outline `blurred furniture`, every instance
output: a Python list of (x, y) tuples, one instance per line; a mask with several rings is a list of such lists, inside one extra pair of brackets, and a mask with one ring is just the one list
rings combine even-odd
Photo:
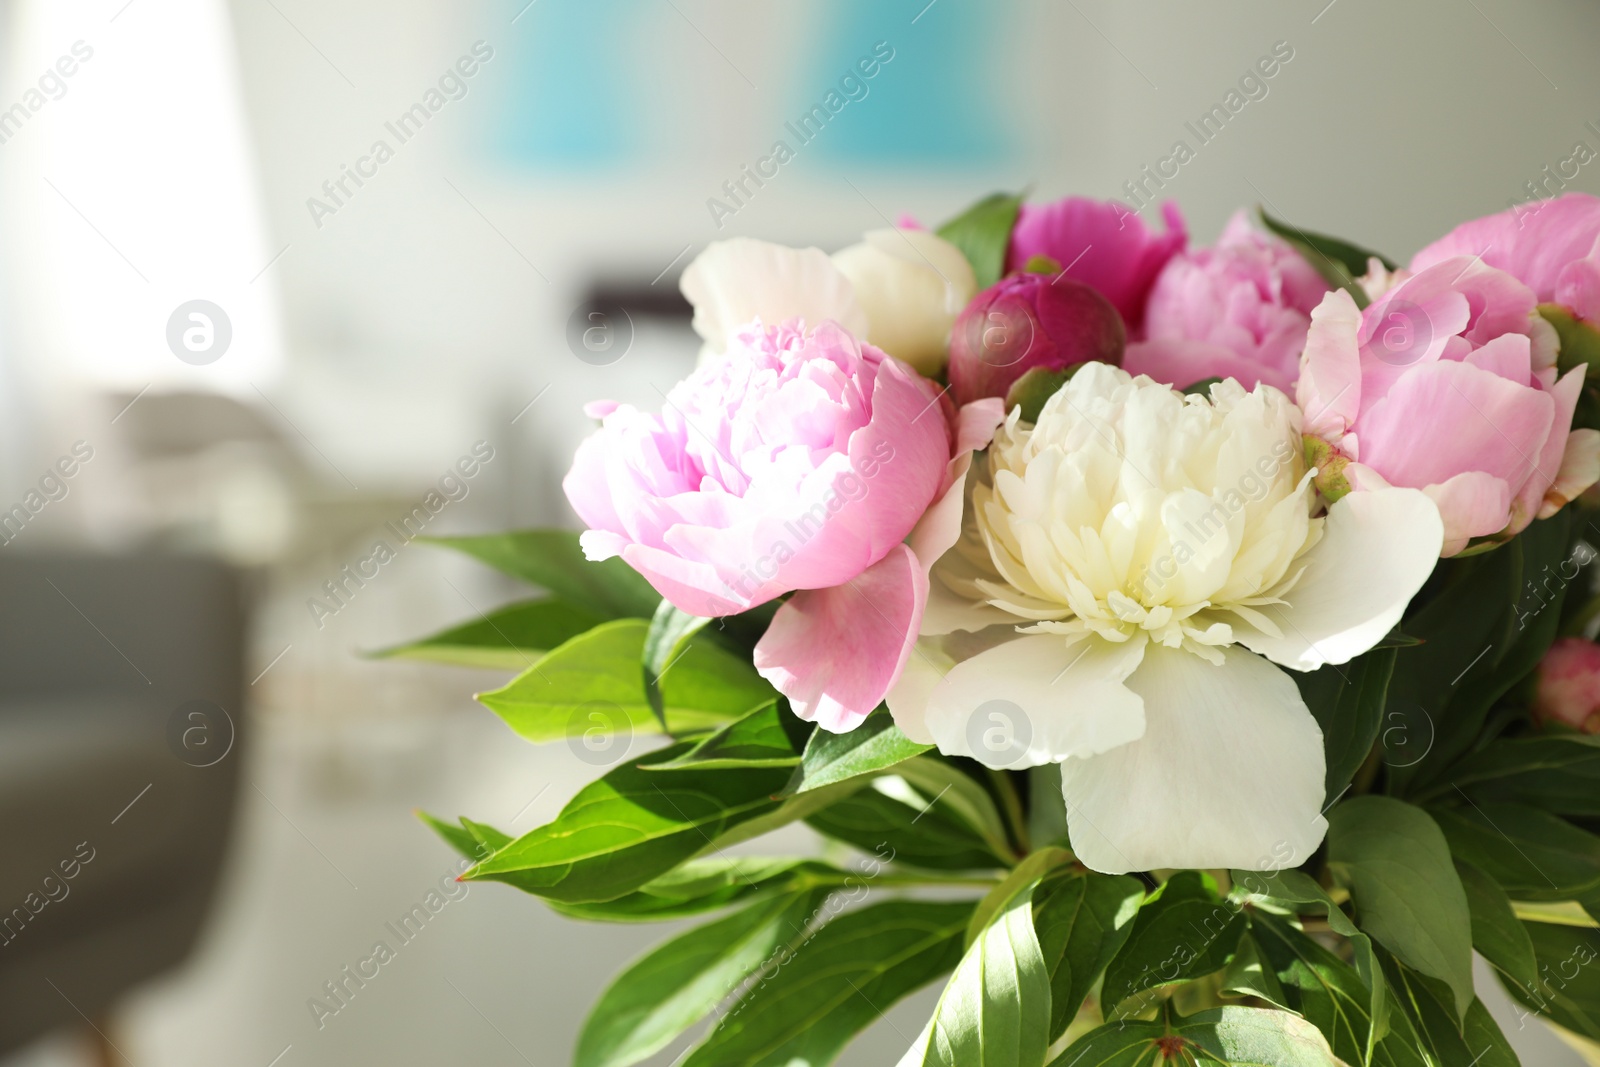
[(207, 558), (174, 556), (28, 556), (0, 550), (0, 1006), (0, 1055), (61, 1027), (80, 1027), (105, 1048), (106, 1014), (131, 987), (182, 962), (196, 943), (217, 882), (240, 786), (245, 601), (237, 572)]

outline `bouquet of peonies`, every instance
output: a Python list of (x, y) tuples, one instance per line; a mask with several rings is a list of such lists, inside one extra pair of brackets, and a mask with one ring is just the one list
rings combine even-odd
[[(1192, 249), (1175, 206), (1156, 232), (1117, 203), (994, 195), (932, 232), (910, 222), (833, 255), (739, 238), (708, 246), (681, 278), (704, 347), (698, 368), (652, 412), (603, 401), (564, 486), (586, 529), (438, 539), (549, 592), (396, 651), (522, 672), (480, 700), (530, 742), (560, 741), (604, 772), (547, 824), (515, 838), (471, 819), (429, 822), (471, 862), (463, 878), (506, 882), (581, 920), (695, 921), (623, 972), (600, 997), (575, 1050), (581, 1067), (624, 1067), (682, 1045), (685, 1065), (823, 1065), (900, 998), (932, 981), (946, 984), (902, 1065), (1360, 1064), (1500, 1067), (1517, 1059), (1474, 989), (1474, 951), (1531, 1019), (1595, 1054), (1600, 1035), (1600, 647), (1589, 489), (1600, 473), (1600, 393), (1584, 376), (1600, 359), (1600, 199), (1578, 194), (1465, 224), (1400, 265), (1344, 242), (1240, 213), (1212, 248)], [(775, 855), (756, 839), (798, 821), (829, 839), (822, 855)]]

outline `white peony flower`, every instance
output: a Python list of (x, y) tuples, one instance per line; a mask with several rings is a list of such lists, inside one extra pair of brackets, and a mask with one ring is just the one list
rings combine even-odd
[(1232, 379), (1212, 386), (1209, 401), (1102, 364), (1088, 364), (1047, 402), (1031, 428), (1014, 411), (975, 470), (963, 539), (935, 564), (919, 648), (888, 700), (904, 732), (947, 753), (1010, 769), (1060, 761), (1072, 844), (1084, 864), (1108, 874), (1159, 868), (1274, 869), (1302, 864), (1322, 840), (1325, 768), (1321, 732), (1282, 665), (1302, 672), (1349, 660), (1374, 646), (1395, 624), (1436, 563), (1444, 535), (1437, 509), (1420, 490), (1387, 489), (1349, 494), (1321, 515), (1300, 445), (1301, 413), (1283, 394), (1266, 385), (1248, 393)]
[(679, 288), (694, 307), (693, 326), (704, 340), (703, 357), (722, 353), (734, 331), (756, 319), (772, 324), (797, 316), (814, 325), (829, 319), (927, 375), (937, 373), (947, 359), (950, 326), (977, 289), (972, 268), (957, 247), (927, 231), (886, 229), (868, 232), (863, 241), (830, 257), (817, 248), (795, 249), (748, 237), (711, 243), (684, 271)]
[(868, 341), (927, 375), (935, 375), (947, 361), (951, 329), (957, 316), (976, 293), (976, 275), (961, 250), (929, 231), (905, 229), (869, 230), (862, 242), (835, 253), (833, 263), (850, 281), (868, 316)]

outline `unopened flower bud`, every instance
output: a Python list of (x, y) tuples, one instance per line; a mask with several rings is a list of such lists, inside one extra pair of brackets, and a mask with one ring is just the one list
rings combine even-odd
[(1060, 274), (1024, 272), (1008, 276), (978, 295), (959, 316), (952, 331), (949, 379), (957, 401), (962, 404), (986, 397), (1003, 397), (1022, 374), (1037, 367), (1058, 372), (1090, 361), (1120, 365), (1126, 338), (1123, 323), (1115, 308), (1095, 290)]

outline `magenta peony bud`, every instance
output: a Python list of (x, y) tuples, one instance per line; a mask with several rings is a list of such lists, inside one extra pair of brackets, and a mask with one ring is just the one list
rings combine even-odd
[(977, 295), (958, 317), (952, 330), (949, 380), (957, 402), (963, 404), (986, 397), (1004, 397), (1013, 383), (1030, 369), (1062, 370), (1090, 361), (1119, 365), (1127, 341), (1123, 322), (1115, 307), (1094, 289), (1058, 274), (1024, 272), (1009, 276)]
[(1558, 640), (1551, 647), (1539, 665), (1535, 709), (1539, 717), (1546, 721), (1560, 722), (1586, 733), (1600, 734), (1600, 644), (1581, 638), (1572, 637)]

